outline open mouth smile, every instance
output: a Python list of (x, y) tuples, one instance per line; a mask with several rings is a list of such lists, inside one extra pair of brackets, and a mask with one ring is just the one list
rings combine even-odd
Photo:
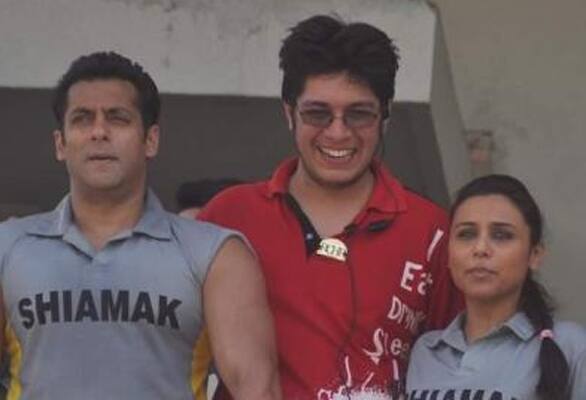
[(344, 159), (349, 158), (356, 153), (356, 149), (332, 149), (318, 146), (317, 148), (322, 155), (324, 155), (329, 158), (340, 160)]

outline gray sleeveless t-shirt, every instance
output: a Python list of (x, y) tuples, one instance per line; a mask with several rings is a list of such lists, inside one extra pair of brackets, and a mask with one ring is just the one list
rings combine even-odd
[(205, 384), (211, 357), (203, 322), (202, 287), (211, 262), (224, 241), (237, 233), (210, 224), (188, 220), (164, 211), (155, 195), (149, 192), (142, 217), (134, 229), (120, 233), (98, 252), (90, 246), (73, 222), (69, 199), (65, 198), (55, 211), (0, 224), (0, 276), (6, 319), (5, 340), (10, 358), (10, 374), (9, 399), (82, 399), (86, 400), (123, 399), (179, 399), (205, 399)]

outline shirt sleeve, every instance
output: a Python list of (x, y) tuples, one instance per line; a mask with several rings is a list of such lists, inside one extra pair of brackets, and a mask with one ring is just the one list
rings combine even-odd
[(234, 207), (234, 204), (238, 204), (238, 202), (234, 202), (231, 204), (230, 198), (226, 199), (226, 192), (230, 190), (229, 189), (219, 194), (207, 203), (199, 213), (196, 218), (201, 221), (210, 222), (231, 229), (237, 229), (237, 222), (242, 211), (239, 207)]
[(3, 277), (6, 261), (9, 252), (12, 247), (17, 240), (18, 239), (20, 230), (16, 219), (11, 219), (4, 222), (0, 223), (0, 283)]

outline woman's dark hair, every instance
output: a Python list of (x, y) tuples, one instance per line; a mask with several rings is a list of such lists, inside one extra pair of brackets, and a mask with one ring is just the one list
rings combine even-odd
[(280, 67), (283, 71), (282, 100), (291, 106), (295, 106), (297, 99), (302, 93), (307, 78), (316, 75), (346, 72), (351, 78), (368, 86), (379, 99), (384, 119), (388, 116), (388, 103), (393, 99), (395, 91), (395, 78), (398, 67), (398, 52), (390, 38), (382, 31), (371, 25), (364, 23), (346, 23), (335, 17), (324, 15), (317, 15), (304, 20), (292, 28), (290, 33), (284, 40), (279, 54)]
[[(502, 195), (512, 202), (521, 213), (530, 230), (530, 243), (532, 247), (542, 244), (543, 220), (539, 207), (525, 185), (516, 178), (506, 175), (494, 174), (474, 179), (460, 190), (450, 212), (452, 217), (463, 202), (472, 197), (491, 195)], [(545, 400), (564, 400), (568, 398), (569, 367), (566, 359), (553, 337), (543, 337), (539, 357), (541, 373), (537, 388), (538, 395)], [(551, 298), (543, 286), (533, 278), (529, 270), (523, 286), (520, 300), (519, 309), (525, 313), (535, 329), (538, 336), (542, 331), (553, 329), (553, 308)]]
[(59, 81), (54, 91), (53, 104), (53, 112), (61, 130), (63, 129), (64, 117), (67, 107), (67, 99), (69, 88), (80, 81), (90, 81), (104, 79), (118, 79), (129, 82), (136, 88), (138, 105), (145, 130), (158, 123), (161, 105), (157, 86), (147, 72), (137, 63), (117, 53), (111, 52), (97, 52), (82, 56), (73, 61), (68, 69)]

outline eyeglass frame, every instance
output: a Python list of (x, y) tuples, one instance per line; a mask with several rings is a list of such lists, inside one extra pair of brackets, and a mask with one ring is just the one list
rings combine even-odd
[[(296, 107), (295, 110), (299, 115), (301, 120), (304, 124), (315, 128), (324, 129), (328, 128), (333, 123), (335, 119), (342, 119), (345, 126), (349, 129), (364, 129), (373, 126), (377, 119), (381, 117), (381, 112), (372, 110), (360, 109), (349, 107), (343, 111), (342, 115), (336, 115), (329, 107), (309, 107), (305, 109), (301, 109)], [(358, 125), (355, 123), (349, 122), (348, 115), (353, 112), (361, 113), (365, 115), (368, 114), (370, 119)], [(320, 123), (315, 120), (308, 119), (308, 112), (317, 112), (328, 113), (329, 115), (328, 119), (324, 123)]]

